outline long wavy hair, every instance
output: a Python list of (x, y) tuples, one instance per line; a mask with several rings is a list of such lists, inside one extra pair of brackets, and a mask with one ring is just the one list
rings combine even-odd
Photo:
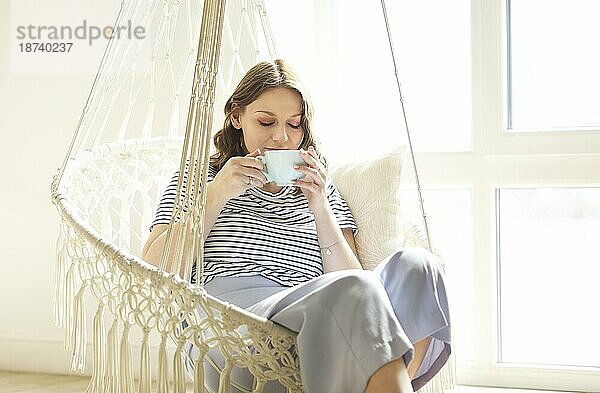
[(225, 105), (224, 112), (225, 116), (223, 128), (214, 135), (213, 140), (216, 151), (210, 158), (210, 164), (220, 170), (231, 157), (244, 156), (249, 153), (244, 142), (243, 133), (232, 125), (232, 116), (235, 109), (242, 112), (267, 89), (283, 87), (291, 89), (299, 93), (302, 101), (302, 113), (300, 125), (304, 133), (302, 141), (299, 148), (308, 149), (311, 145), (315, 150), (322, 163), (327, 167), (327, 161), (319, 152), (319, 144), (312, 131), (313, 108), (309, 95), (292, 67), (283, 60), (279, 59), (270, 62), (261, 62), (252, 67), (244, 76)]

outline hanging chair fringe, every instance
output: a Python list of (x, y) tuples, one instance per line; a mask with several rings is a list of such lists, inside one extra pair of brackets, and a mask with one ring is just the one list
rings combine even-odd
[(158, 385), (158, 393), (169, 393), (168, 376), (167, 350), (166, 346), (167, 332), (163, 332), (161, 336), (161, 340), (159, 348), (159, 362)]
[(150, 328), (144, 328), (143, 333), (142, 345), (140, 359), (140, 373), (139, 386), (138, 393), (151, 393), (150, 357), (149, 350), (149, 346), (148, 339), (149, 341)]
[(94, 317), (93, 326), (93, 366), (92, 375), (89, 383), (84, 393), (103, 393), (104, 391), (105, 364), (106, 360), (105, 358), (106, 336), (103, 317), (104, 313), (104, 303), (100, 302)]
[(205, 387), (204, 374), (204, 363), (205, 355), (207, 352), (207, 347), (208, 346), (204, 345), (199, 348), (199, 354), (194, 364), (194, 393), (205, 393), (204, 385)]
[(66, 248), (64, 231), (68, 230), (65, 223), (61, 223), (59, 234), (56, 244), (55, 282), (54, 307), (55, 327), (62, 328), (65, 324), (65, 311), (66, 291), (65, 278), (67, 262)]
[(120, 393), (134, 393), (134, 384), (132, 370), (132, 362), (131, 347), (129, 343), (129, 334), (131, 325), (125, 321), (121, 338), (120, 351), (120, 384), (121, 388)]
[(225, 365), (223, 369), (220, 374), (219, 387), (218, 393), (230, 393), (230, 388), (232, 364), (231, 360), (227, 355), (225, 358)]
[(455, 388), (457, 384), (456, 377), (456, 356), (454, 351), (450, 356), (446, 364), (442, 370), (440, 370), (441, 377), (443, 381), (443, 390), (449, 390)]
[(85, 370), (85, 361), (87, 345), (86, 344), (86, 326), (85, 303), (84, 295), (88, 286), (88, 282), (84, 281), (74, 300), (74, 322), (71, 339), (72, 357), (71, 370), (83, 373)]
[(65, 324), (65, 332), (64, 349), (71, 352), (72, 346), (73, 314), (74, 290), (74, 271), (75, 264), (71, 264), (67, 272), (66, 277), (64, 304), (65, 316), (64, 320)]
[(182, 352), (185, 341), (185, 339), (180, 339), (174, 353), (173, 366), (174, 390), (175, 393), (186, 393), (186, 382), (183, 361), (183, 354)]
[(108, 333), (107, 351), (106, 374), (104, 385), (108, 393), (120, 393), (119, 384), (119, 372), (118, 339), (118, 329), (119, 321), (117, 317), (115, 317)]

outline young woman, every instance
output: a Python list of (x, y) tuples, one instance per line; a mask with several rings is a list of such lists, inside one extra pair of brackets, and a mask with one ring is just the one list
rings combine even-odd
[[(282, 60), (258, 63), (243, 78), (226, 104), (224, 127), (213, 137), (217, 153), (211, 157), (208, 178), (205, 220), (204, 283), (207, 291), (223, 300), (228, 301), (298, 332), (298, 347), (302, 380), (306, 393), (408, 392), (419, 389), (439, 371), (450, 355), (450, 322), (443, 275), (426, 250), (416, 248), (400, 250), (382, 261), (374, 271), (361, 270), (353, 235), (358, 230), (347, 205), (328, 175), (326, 161), (321, 157), (312, 127), (312, 107), (308, 96), (292, 69)], [(274, 149), (300, 150), (306, 165), (295, 169), (305, 175), (291, 186), (279, 186), (268, 182), (262, 172), (263, 164), (256, 156)], [(161, 199), (142, 257), (151, 263), (158, 264), (169, 224), (176, 192), (177, 172)]]

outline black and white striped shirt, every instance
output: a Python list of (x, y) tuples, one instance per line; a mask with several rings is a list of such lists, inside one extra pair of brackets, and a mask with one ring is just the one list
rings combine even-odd
[[(295, 193), (296, 186), (283, 186), (279, 192), (273, 194), (258, 188), (251, 188), (239, 196), (231, 199), (226, 203), (215, 222), (204, 244), (204, 272), (203, 283), (207, 283), (217, 276), (244, 276), (259, 275), (285, 286), (293, 286), (323, 274), (323, 268), (314, 217), (308, 206), (308, 201), (302, 193)], [(327, 198), (340, 228), (350, 228), (355, 232), (357, 228), (348, 206), (331, 180), (327, 183)], [(176, 193), (179, 172), (177, 171), (162, 196), (151, 228), (157, 224), (169, 224)], [(207, 181), (212, 181), (218, 171), (210, 165), (208, 172)], [(187, 173), (183, 185), (185, 189)]]

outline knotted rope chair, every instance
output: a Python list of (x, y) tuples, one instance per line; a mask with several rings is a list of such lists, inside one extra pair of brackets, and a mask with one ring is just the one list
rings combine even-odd
[[(85, 392), (186, 392), (184, 346), (190, 342), (200, 350), (192, 374), (194, 392), (206, 392), (204, 363), (211, 362), (208, 351), (219, 350), (225, 360), (224, 368), (220, 370), (219, 393), (229, 392), (231, 387), (244, 391), (230, 376), (235, 368), (247, 369), (254, 377), (253, 392), (261, 392), (268, 381), (278, 381), (291, 392), (302, 392), (295, 332), (211, 296), (202, 287), (189, 284), (192, 263), (197, 263), (197, 271), (202, 274), (202, 235), (202, 214), (212, 119), (219, 125), (218, 114), (213, 115), (213, 107), (223, 108), (224, 97), (247, 69), (261, 59), (276, 57), (263, 0), (208, 0), (201, 2), (173, 0), (152, 1), (130, 0), (122, 3), (114, 29), (127, 21), (146, 28), (148, 35), (143, 42), (114, 39), (109, 41), (69, 150), (51, 185), (52, 199), (60, 214), (61, 224), (57, 248), (55, 308), (56, 325), (65, 329), (65, 349), (72, 353), (71, 370), (84, 372), (87, 357), (87, 309), (91, 300), (97, 306), (93, 319), (93, 365), (91, 379)], [(187, 161), (197, 163), (190, 177), (191, 189), (198, 190), (199, 198), (186, 197), (191, 209), (184, 213), (181, 202), (176, 203), (174, 217), (181, 216), (183, 235), (178, 242), (168, 241), (160, 270), (137, 257), (146, 237), (157, 201), (174, 169), (183, 167)], [(421, 391), (441, 391), (454, 385), (453, 369), (449, 365)], [(404, 236), (408, 243), (427, 245), (413, 225), (405, 225)], [(176, 266), (165, 269), (167, 252), (175, 253)], [(190, 96), (189, 108), (180, 105), (180, 99)], [(193, 22), (201, 19), (200, 32)], [(131, 342), (140, 342), (139, 348)]]

